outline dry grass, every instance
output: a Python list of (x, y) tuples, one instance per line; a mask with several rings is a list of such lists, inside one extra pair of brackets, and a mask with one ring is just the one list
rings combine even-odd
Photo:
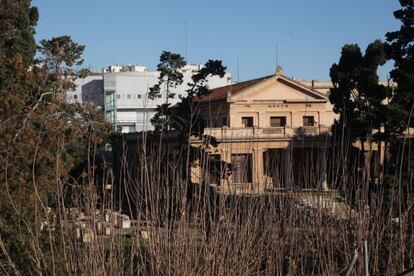
[[(40, 232), (38, 224), (24, 226), (33, 234), (31, 244), (27, 244), (27, 254), (32, 255), (32, 274), (133, 275), (329, 275), (346, 274), (356, 251), (359, 255), (350, 275), (362, 275), (364, 271), (364, 240), (368, 241), (369, 270), (372, 275), (392, 275), (414, 266), (413, 216), (412, 189), (404, 186), (402, 176), (398, 174), (392, 182), (382, 183), (374, 187), (365, 177), (358, 175), (354, 168), (337, 170), (349, 167), (347, 158), (337, 158), (337, 163), (329, 167), (337, 186), (343, 200), (353, 208), (343, 209), (340, 215), (328, 206), (302, 204), (307, 195), (278, 193), (252, 196), (221, 195), (214, 193), (206, 183), (193, 186), (188, 179), (188, 145), (184, 145), (179, 154), (168, 153), (157, 141), (153, 144), (144, 139), (138, 139), (136, 151), (121, 151), (118, 181), (111, 192), (100, 192), (110, 179), (104, 177), (106, 171), (90, 172), (74, 195), (75, 206), (90, 216), (89, 224), (93, 225), (100, 219), (97, 210), (102, 214), (108, 208), (116, 211), (122, 207), (125, 212), (132, 213), (136, 221), (130, 230), (122, 232), (113, 230), (110, 236), (98, 236), (95, 227), (91, 227), (97, 237), (89, 243), (84, 243), (76, 238), (73, 222), (68, 215), (64, 203), (55, 210), (57, 214), (55, 227), (46, 227), (46, 231)], [(3, 258), (0, 267), (5, 273), (19, 274), (19, 267), (14, 265), (15, 260)], [(63, 190), (58, 189), (58, 197), (64, 198)], [(91, 169), (96, 160), (91, 159), (88, 164)], [(405, 163), (397, 167), (403, 170), (407, 168)], [(337, 200), (334, 193), (325, 196)], [(391, 183), (397, 189), (388, 189)], [(404, 147), (410, 146), (408, 139)], [(127, 146), (121, 143), (121, 149)], [(404, 156), (411, 152), (406, 150)]]

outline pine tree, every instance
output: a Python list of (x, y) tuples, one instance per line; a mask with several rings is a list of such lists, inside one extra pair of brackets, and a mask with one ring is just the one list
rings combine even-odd
[(414, 105), (414, 2), (411, 0), (400, 0), (401, 9), (394, 11), (395, 18), (401, 21), (402, 25), (398, 31), (390, 32), (385, 35), (388, 41), (387, 48), (388, 57), (395, 61), (394, 68), (390, 73), (391, 78), (397, 85), (393, 92), (389, 106), (390, 110), (389, 115), (389, 122), (388, 127), (390, 131), (391, 135), (397, 136), (403, 132), (409, 127), (414, 127), (413, 111)]
[(157, 67), (157, 71), (160, 73), (159, 80), (157, 84), (150, 88), (149, 97), (151, 100), (161, 96), (164, 91), (165, 95), (165, 102), (162, 104), (157, 106), (155, 116), (151, 120), (152, 123), (157, 131), (168, 130), (170, 125), (169, 119), (171, 110), (169, 108), (170, 106), (169, 99), (174, 98), (175, 94), (170, 90), (175, 88), (183, 83), (183, 75), (181, 69), (187, 64), (183, 57), (179, 54), (174, 53), (167, 51), (163, 51), (160, 56), (160, 62)]
[(366, 50), (365, 55), (362, 55), (360, 48), (357, 44), (348, 44), (343, 47), (340, 59), (338, 64), (333, 64), (330, 70), (330, 74), (333, 85), (329, 98), (335, 113), (339, 114), (338, 130), (345, 130), (350, 143), (358, 141), (363, 145), (365, 141), (382, 140), (383, 136), (379, 132), (374, 136), (373, 130), (379, 130), (385, 124), (385, 112), (387, 108), (384, 102), (388, 94), (388, 89), (379, 83), (379, 78), (377, 74), (378, 67), (384, 64), (386, 60), (383, 43), (378, 40), (369, 45)]
[(223, 77), (225, 74), (226, 67), (222, 65), (222, 61), (216, 60), (208, 60), (197, 73), (192, 76), (192, 81), (188, 84), (187, 95), (181, 98), (181, 102), (177, 103), (172, 109), (168, 100), (176, 95), (170, 90), (183, 84), (183, 78), (182, 69), (187, 63), (181, 55), (165, 51), (160, 55), (160, 62), (156, 68), (160, 73), (159, 82), (150, 89), (149, 98), (154, 99), (160, 96), (163, 91), (165, 94), (165, 103), (157, 107), (155, 116), (151, 121), (157, 131), (166, 130), (177, 130), (183, 137), (187, 137), (192, 134), (199, 133), (203, 128), (203, 120), (198, 115), (198, 107), (194, 102), (194, 97), (204, 95), (207, 91), (207, 78), (211, 76), (216, 76)]
[[(386, 50), (389, 59), (394, 60), (394, 68), (390, 73), (390, 77), (396, 84), (390, 96), (389, 110), (387, 118), (387, 128), (390, 136), (389, 157), (388, 167), (389, 173), (386, 184), (390, 192), (395, 191), (402, 191), (403, 196), (409, 195), (414, 183), (414, 147), (412, 147), (412, 139), (400, 139), (406, 130), (414, 127), (414, 21), (414, 1), (410, 0), (400, 0), (401, 9), (394, 11), (395, 18), (401, 21), (400, 29), (386, 34), (387, 41)], [(400, 212), (398, 215), (401, 216), (401, 212), (405, 208), (401, 201), (393, 207)]]
[(202, 96), (208, 93), (207, 82), (207, 78), (213, 76), (217, 76), (221, 78), (225, 75), (226, 68), (220, 60), (208, 60), (200, 70), (199, 72), (192, 76), (192, 82), (188, 84), (190, 87), (187, 91), (187, 96), (182, 98), (181, 102), (177, 103), (176, 107), (172, 110), (171, 121), (171, 127), (179, 132), (183, 137), (187, 138), (192, 135), (200, 135), (204, 128), (204, 121), (199, 114), (199, 108), (198, 103), (193, 100), (198, 97)]
[(80, 65), (82, 61), (81, 57), (84, 47), (75, 43), (67, 36), (44, 40), (39, 47), (39, 60), (35, 59), (37, 48), (34, 38), (35, 28), (38, 17), (37, 9), (31, 6), (31, 0), (5, 0), (0, 2), (0, 173), (0, 271), (10, 274), (68, 274), (68, 259), (64, 258), (67, 254), (61, 254), (68, 231), (56, 232), (49, 236), (39, 232), (41, 221), (51, 221), (52, 217), (48, 214), (47, 207), (53, 207), (56, 215), (56, 227), (63, 227), (62, 221), (66, 203), (64, 191), (68, 191), (71, 170), (80, 160), (73, 146), (82, 147), (85, 153), (87, 145), (95, 147), (101, 141), (97, 134), (104, 134), (107, 126), (101, 122), (100, 115), (94, 110), (65, 102), (65, 92), (74, 86), (73, 81), (81, 72), (76, 72), (72, 66), (76, 64)]

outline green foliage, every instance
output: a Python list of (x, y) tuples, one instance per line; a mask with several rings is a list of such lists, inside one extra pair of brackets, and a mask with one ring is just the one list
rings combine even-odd
[(49, 40), (42, 39), (38, 48), (41, 57), (36, 61), (41, 68), (49, 73), (48, 78), (53, 84), (52, 90), (64, 92), (75, 89), (74, 81), (79, 77), (87, 75), (89, 73), (84, 70), (77, 71), (73, 69), (73, 66), (79, 66), (83, 64), (82, 54), (85, 48), (85, 45), (80, 45), (72, 41), (72, 39), (68, 36), (62, 36), (58, 37), (55, 37)]
[(53, 69), (58, 68), (64, 64), (67, 66), (80, 65), (83, 63), (83, 59), (81, 59), (82, 54), (85, 48), (83, 45), (79, 45), (71, 40), (70, 36), (63, 36), (59, 37), (56, 37), (49, 40), (40, 40), (41, 47), (39, 47), (40, 51), (44, 58), (40, 60), (47, 66)]
[[(37, 23), (38, 15), (38, 10), (34, 7), (30, 7), (30, 0), (20, 0), (18, 1), (0, 1), (0, 88), (1, 92), (0, 97), (1, 102), (0, 107), (0, 123), (4, 120), (6, 115), (12, 110), (18, 110), (23, 107), (23, 101), (19, 98), (33, 88), (29, 80), (25, 80), (26, 72), (33, 62), (33, 59), (36, 53), (36, 44), (34, 38), (34, 28)], [(8, 89), (7, 93), (3, 90)]]
[[(350, 142), (361, 141), (365, 141), (371, 138), (373, 129), (379, 129), (385, 122), (385, 112), (387, 108), (384, 102), (388, 94), (388, 88), (378, 83), (379, 79), (377, 73), (377, 69), (386, 62), (383, 43), (378, 40), (368, 45), (364, 56), (357, 44), (348, 44), (343, 47), (340, 59), (338, 64), (333, 64), (330, 70), (330, 74), (333, 85), (329, 98), (334, 108), (334, 112), (339, 114), (339, 130), (348, 129), (350, 137)], [(384, 138), (378, 135), (377, 139)]]
[(160, 56), (160, 62), (157, 66), (157, 69), (160, 73), (159, 80), (158, 84), (154, 85), (150, 90), (149, 97), (150, 99), (154, 99), (161, 94), (162, 86), (165, 86), (166, 99), (166, 103), (168, 103), (168, 99), (176, 96), (169, 90), (182, 84), (183, 80), (183, 75), (180, 69), (186, 65), (186, 63), (184, 59), (181, 55), (169, 52), (164, 50)]
[(159, 80), (157, 84), (150, 88), (149, 97), (150, 99), (154, 99), (160, 96), (163, 91), (165, 91), (165, 103), (157, 106), (155, 115), (151, 121), (157, 131), (161, 131), (166, 127), (168, 127), (169, 117), (171, 115), (169, 109), (170, 105), (168, 101), (170, 98), (174, 98), (175, 94), (171, 92), (171, 88), (174, 88), (182, 84), (183, 80), (183, 75), (181, 70), (186, 64), (185, 60), (181, 55), (169, 52), (164, 50), (160, 56), (160, 62), (157, 67), (157, 69), (160, 73)]
[[(1, 48), (0, 63), (1, 70), (2, 72), (8, 64), (13, 61), (17, 62), (18, 61), (22, 62), (23, 66), (28, 66), (32, 63), (34, 55), (36, 54), (36, 44), (33, 36), (35, 32), (34, 27), (36, 26), (38, 19), (38, 10), (34, 7), (30, 7), (30, 0), (17, 0), (13, 1), (0, 1), (0, 16), (1, 20), (0, 25), (0, 50)], [(3, 81), (4, 74), (0, 77)]]
[(208, 91), (206, 84), (207, 77), (212, 76), (218, 76), (222, 78), (225, 74), (226, 67), (222, 65), (222, 61), (216, 60), (208, 60), (198, 73), (192, 76), (192, 83), (188, 83), (190, 88), (187, 91), (187, 96), (183, 98), (181, 102), (178, 103), (172, 111), (171, 120), (171, 127), (179, 132), (182, 136), (187, 137), (201, 134), (204, 128), (204, 121), (199, 114), (199, 107), (197, 102), (193, 102), (195, 98), (206, 94)]
[(192, 82), (188, 84), (187, 96), (182, 98), (180, 102), (173, 107), (168, 103), (168, 99), (174, 97), (174, 93), (171, 93), (171, 88), (175, 88), (183, 83), (183, 78), (182, 69), (187, 63), (181, 55), (165, 51), (161, 55), (157, 69), (160, 73), (159, 82), (150, 89), (149, 98), (154, 99), (161, 94), (163, 87), (166, 95), (166, 99), (165, 103), (157, 107), (155, 116), (151, 121), (157, 131), (161, 131), (165, 129), (170, 130), (176, 130), (185, 137), (194, 132), (200, 132), (203, 128), (203, 123), (201, 119), (198, 115), (198, 107), (193, 102), (194, 97), (204, 95), (208, 90), (206, 84), (207, 77), (212, 76), (217, 76), (224, 77), (226, 69), (219, 60), (209, 60), (196, 74), (192, 76)]
[(389, 58), (395, 61), (395, 68), (391, 71), (390, 76), (398, 85), (393, 92), (389, 107), (390, 108), (389, 119), (389, 127), (391, 134), (398, 135), (405, 131), (407, 127), (414, 127), (414, 120), (412, 119), (414, 102), (414, 3), (410, 0), (400, 0), (401, 8), (393, 13), (395, 18), (401, 21), (402, 25), (398, 31), (390, 32), (386, 34), (388, 43), (386, 49)]
[(151, 121), (155, 127), (156, 131), (161, 131), (165, 129), (178, 131), (183, 137), (187, 137), (192, 134), (201, 132), (203, 128), (203, 121), (198, 115), (198, 106), (193, 101), (195, 97), (203, 95), (208, 91), (206, 84), (207, 77), (212, 76), (224, 77), (226, 69), (219, 60), (209, 60), (197, 73), (192, 76), (192, 82), (188, 83), (187, 96), (183, 97), (180, 102), (173, 107), (168, 103), (168, 99), (174, 97), (169, 88), (175, 88), (183, 83), (183, 75), (180, 70), (186, 65), (185, 59), (178, 54), (164, 51), (160, 57), (160, 62), (158, 65), (158, 71), (160, 71), (159, 82), (151, 88), (149, 94), (152, 99), (161, 94), (161, 87), (164, 86), (166, 94), (166, 102), (158, 106), (154, 117)]
[[(12, 1), (0, 1), (0, 170), (0, 237), (5, 246), (0, 248), (0, 271), (14, 274), (18, 271), (24, 274), (59, 274), (58, 263), (63, 260), (55, 255), (60, 249), (61, 239), (58, 235), (45, 239), (39, 230), (41, 222), (46, 217), (46, 207), (55, 207), (58, 214), (64, 210), (63, 193), (69, 180), (71, 171), (80, 161), (79, 153), (87, 152), (88, 146), (98, 145), (101, 141), (98, 135), (105, 134), (106, 125), (101, 121), (101, 116), (97, 111), (77, 105), (68, 104), (65, 100), (65, 91), (74, 87), (73, 80), (79, 75), (72, 67), (82, 63), (81, 57), (84, 47), (73, 42), (70, 37), (65, 36), (41, 41), (39, 62), (35, 60), (36, 46), (33, 35), (38, 16), (36, 8), (30, 7), (31, 0), (16, 0)], [(50, 259), (52, 255), (55, 259), (54, 266)], [(73, 150), (73, 145), (77, 145), (78, 150)]]

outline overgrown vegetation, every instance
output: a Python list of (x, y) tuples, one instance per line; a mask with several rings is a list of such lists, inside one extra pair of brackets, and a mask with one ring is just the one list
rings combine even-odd
[[(66, 90), (73, 88), (73, 80), (84, 75), (86, 71), (76, 71), (73, 67), (82, 63), (81, 55), (84, 48), (65, 36), (42, 41), (37, 48), (33, 37), (38, 15), (28, 0), (0, 1), (0, 274), (21, 275), (41, 274), (148, 275), (282, 275), (345, 274), (356, 256), (356, 262), (350, 273), (360, 276), (365, 269), (363, 243), (368, 241), (369, 269), (373, 275), (392, 275), (414, 266), (413, 213), (413, 178), (414, 166), (412, 138), (403, 135), (409, 126), (414, 126), (412, 118), (414, 98), (413, 26), (414, 8), (412, 1), (400, 0), (402, 9), (394, 13), (402, 22), (401, 30), (387, 34), (388, 45), (377, 41), (369, 45), (364, 56), (357, 45), (344, 45), (340, 61), (330, 69), (334, 88), (331, 92), (331, 100), (340, 117), (334, 129), (332, 153), (335, 161), (330, 167), (335, 180), (330, 186), (341, 193), (301, 195), (268, 194), (261, 196), (216, 195), (205, 180), (196, 185), (190, 184), (192, 155), (197, 154), (203, 171), (202, 179), (208, 179), (208, 155), (201, 149), (190, 149), (188, 138), (199, 134), (203, 126), (194, 97), (206, 94), (205, 79), (212, 75), (223, 76), (225, 68), (220, 61), (209, 60), (194, 78), (186, 97), (174, 108), (169, 108), (170, 87), (182, 84), (182, 75), (179, 70), (186, 62), (179, 54), (164, 52), (160, 59), (161, 82), (150, 91), (154, 98), (160, 93), (162, 86), (167, 85), (167, 102), (160, 107), (154, 120), (158, 133), (142, 133), (135, 142), (122, 135), (113, 140), (114, 151), (120, 154), (113, 159), (119, 167), (116, 173), (116, 184), (107, 174), (107, 167), (97, 153), (109, 131), (100, 114), (91, 107), (69, 104), (64, 100)], [(127, 232), (112, 230), (108, 236), (98, 235), (97, 222), (109, 209), (117, 211), (123, 210), (134, 216), (135, 222)], [(77, 239), (73, 219), (68, 207), (75, 207), (85, 213), (94, 238), (84, 243)], [(390, 75), (397, 86), (389, 87), (378, 84), (377, 68), (384, 63), (386, 57), (395, 61), (395, 68)], [(385, 150), (385, 162), (372, 174), (371, 163), (374, 145)], [(174, 130), (180, 134), (167, 141)]]
[[(33, 37), (38, 15), (37, 9), (30, 6), (30, 1), (20, 0), (18, 1), (0, 1), (0, 8), (0, 168), (0, 269), (1, 273), (26, 274), (52, 273), (57, 274), (65, 269), (68, 256), (65, 251), (69, 234), (64, 226), (66, 199), (75, 186), (81, 184), (83, 190), (87, 190), (92, 183), (86, 181), (79, 183), (70, 172), (81, 161), (91, 157), (105, 135), (106, 125), (94, 109), (65, 103), (65, 92), (74, 86), (73, 81), (78, 75), (71, 66), (81, 64), (81, 57), (84, 47), (75, 43), (65, 36), (42, 41), (38, 49), (39, 59), (36, 59), (36, 45)], [(50, 206), (54, 209), (59, 230), (45, 235), (40, 233), (40, 226), (42, 221), (51, 219), (47, 210)]]

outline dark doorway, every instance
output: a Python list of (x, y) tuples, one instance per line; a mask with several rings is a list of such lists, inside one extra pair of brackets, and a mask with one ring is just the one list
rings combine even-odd
[(265, 175), (271, 178), (272, 183), (271, 187), (275, 189), (290, 189), (292, 186), (292, 168), (291, 149), (269, 149), (265, 151), (263, 156), (264, 160)]
[(319, 158), (319, 150), (316, 148), (295, 148), (293, 151), (293, 174), (295, 186), (300, 189), (316, 189), (319, 187), (321, 166), (321, 162)]
[(223, 174), (224, 168), (222, 165), (221, 159), (219, 154), (210, 154), (208, 157), (208, 183), (210, 184), (214, 184), (218, 185), (220, 184), (220, 180)]
[(232, 172), (233, 178), (233, 183), (236, 184), (241, 184), (252, 183), (252, 161), (251, 154), (234, 154), (231, 156), (231, 160), (233, 168)]
[(325, 153), (318, 148), (285, 148), (283, 149), (270, 149), (266, 150), (263, 157), (264, 159), (264, 163), (265, 175), (271, 179), (271, 183), (270, 187), (274, 189), (299, 190), (314, 190), (319, 189), (323, 178), (324, 171), (327, 167), (323, 168), (326, 159), (320, 157)]

